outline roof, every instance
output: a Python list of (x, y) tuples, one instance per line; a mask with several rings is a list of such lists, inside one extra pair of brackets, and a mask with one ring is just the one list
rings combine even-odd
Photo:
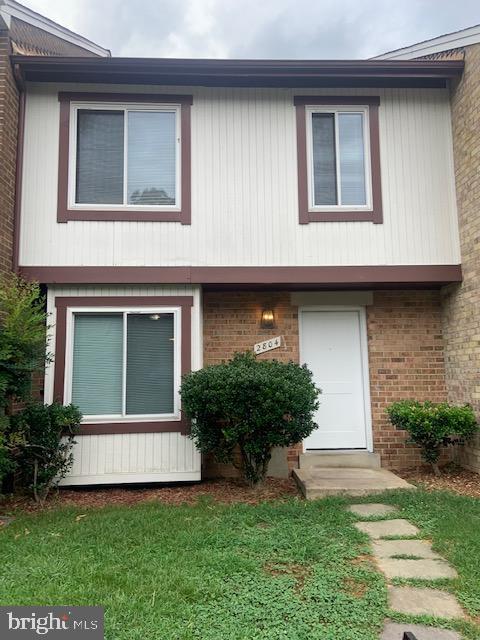
[(462, 48), (480, 42), (480, 23), (473, 26), (449, 33), (398, 49), (376, 56), (371, 60), (409, 60), (450, 50)]
[(320, 87), (367, 87), (388, 86), (411, 87), (444, 87), (450, 78), (461, 76), (463, 69), (463, 61), (387, 61), (303, 60), (237, 60), (203, 59), (58, 57), (12, 56), (12, 60), (24, 80), (40, 82), (91, 82), (118, 84), (153, 84), (195, 86)]
[(12, 19), (18, 19), (77, 46), (87, 50), (96, 55), (104, 57), (112, 55), (109, 50), (66, 28), (36, 12), (20, 4), (14, 0), (0, 0), (0, 29), (3, 22), (4, 28), (10, 28)]

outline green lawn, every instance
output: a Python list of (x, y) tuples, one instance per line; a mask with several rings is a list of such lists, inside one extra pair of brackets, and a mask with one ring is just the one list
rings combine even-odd
[[(251, 640), (255, 639), (322, 640), (376, 640), (387, 611), (385, 579), (358, 556), (369, 552), (365, 537), (352, 526), (353, 518), (343, 508), (346, 502), (337, 498), (314, 502), (293, 499), (283, 502), (226, 506), (203, 501), (196, 506), (167, 506), (156, 503), (82, 511), (70, 508), (22, 516), (0, 532), (0, 604), (95, 604), (105, 606), (107, 640)], [(468, 610), (477, 616), (480, 604), (480, 501), (453, 495), (418, 492), (389, 494), (381, 499), (404, 506), (407, 518), (421, 526), (434, 540), (436, 548), (456, 566), (461, 576), (451, 587)], [(466, 638), (476, 638), (473, 625), (465, 625)]]

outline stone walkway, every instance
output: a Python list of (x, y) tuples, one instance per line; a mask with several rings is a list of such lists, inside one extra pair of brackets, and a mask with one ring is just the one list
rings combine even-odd
[[(354, 523), (356, 527), (371, 538), (373, 555), (380, 570), (390, 579), (396, 578), (430, 580), (456, 578), (458, 573), (442, 557), (433, 551), (428, 540), (411, 539), (419, 534), (419, 529), (403, 518), (395, 518), (399, 510), (389, 505), (379, 504), (359, 504), (350, 506), (349, 510), (360, 519), (388, 516), (392, 519)], [(465, 614), (453, 594), (438, 589), (388, 585), (389, 608), (394, 611), (409, 615), (428, 615), (448, 619), (458, 619), (465, 618)], [(404, 631), (412, 631), (418, 640), (461, 640), (461, 636), (456, 632), (418, 625), (387, 622), (380, 640), (402, 640)], [(400, 539), (385, 539), (397, 535)]]

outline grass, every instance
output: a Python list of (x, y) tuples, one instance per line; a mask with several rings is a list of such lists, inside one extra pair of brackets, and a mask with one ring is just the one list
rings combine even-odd
[(168, 506), (152, 503), (80, 512), (70, 508), (48, 512), (35, 516), (22, 516), (0, 533), (0, 603), (5, 604), (97, 604), (105, 606), (106, 638), (110, 640), (229, 640), (272, 639), (373, 640), (377, 638), (386, 612), (386, 592), (383, 578), (369, 565), (355, 559), (367, 551), (363, 536), (354, 528), (341, 500), (329, 500), (311, 503), (293, 499), (285, 502), (224, 506), (203, 501), (196, 506)]
[[(458, 578), (451, 580), (440, 580), (430, 581), (394, 579), (391, 584), (438, 588), (452, 592), (464, 608), (469, 618), (466, 622), (443, 621), (425, 616), (417, 618), (417, 621), (459, 630), (467, 640), (480, 640), (480, 499), (464, 496), (445, 491), (426, 491), (419, 489), (413, 492), (401, 491), (386, 492), (380, 496), (365, 498), (362, 502), (381, 502), (398, 506), (401, 510), (397, 517), (406, 519), (420, 528), (420, 535), (416, 537), (431, 540), (433, 549), (454, 566), (458, 573)], [(408, 617), (391, 613), (390, 617), (400, 622), (411, 620)]]
[[(385, 616), (404, 622), (408, 618), (388, 612), (385, 581), (368, 560), (367, 538), (353, 527), (356, 518), (344, 509), (347, 500), (331, 498), (308, 503), (297, 499), (253, 505), (238, 504), (226, 506), (203, 500), (194, 506), (169, 506), (150, 502), (131, 507), (109, 507), (97, 510), (59, 509), (35, 515), (19, 515), (13, 524), (0, 531), (0, 604), (88, 604), (105, 606), (106, 640), (281, 640), (377, 640)], [(443, 622), (426, 618), (420, 620), (460, 630), (467, 640), (479, 639), (480, 589), (480, 500), (448, 493), (419, 491), (391, 492), (364, 500), (399, 505), (401, 514), (421, 529), (422, 536), (433, 540), (433, 548), (456, 567), (460, 577), (444, 583), (443, 587), (453, 591), (472, 619), (466, 622)]]

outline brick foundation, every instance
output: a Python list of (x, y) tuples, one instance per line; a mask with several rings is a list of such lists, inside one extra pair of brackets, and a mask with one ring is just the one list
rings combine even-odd
[[(374, 450), (381, 453), (383, 467), (398, 469), (420, 466), (422, 462), (417, 447), (405, 444), (405, 434), (391, 427), (385, 413), (386, 406), (395, 400), (410, 398), (421, 400), (444, 401), (446, 396), (440, 293), (436, 291), (381, 291), (374, 293), (374, 302), (367, 309), (368, 340)], [(290, 292), (229, 292), (204, 292), (204, 364), (215, 364), (231, 358), (235, 352), (250, 350), (255, 343), (274, 334), (285, 336), (285, 347), (258, 357), (263, 358), (274, 357), (282, 361), (299, 360), (298, 331), (298, 309), (290, 304)], [(205, 476), (235, 476), (239, 473), (229, 465), (218, 465), (208, 458), (205, 465)], [(275, 309), (276, 329), (264, 331), (260, 329), (261, 311), (268, 306)], [(288, 451), (288, 462), (290, 470), (298, 465), (298, 456), (302, 451), (301, 443)]]

